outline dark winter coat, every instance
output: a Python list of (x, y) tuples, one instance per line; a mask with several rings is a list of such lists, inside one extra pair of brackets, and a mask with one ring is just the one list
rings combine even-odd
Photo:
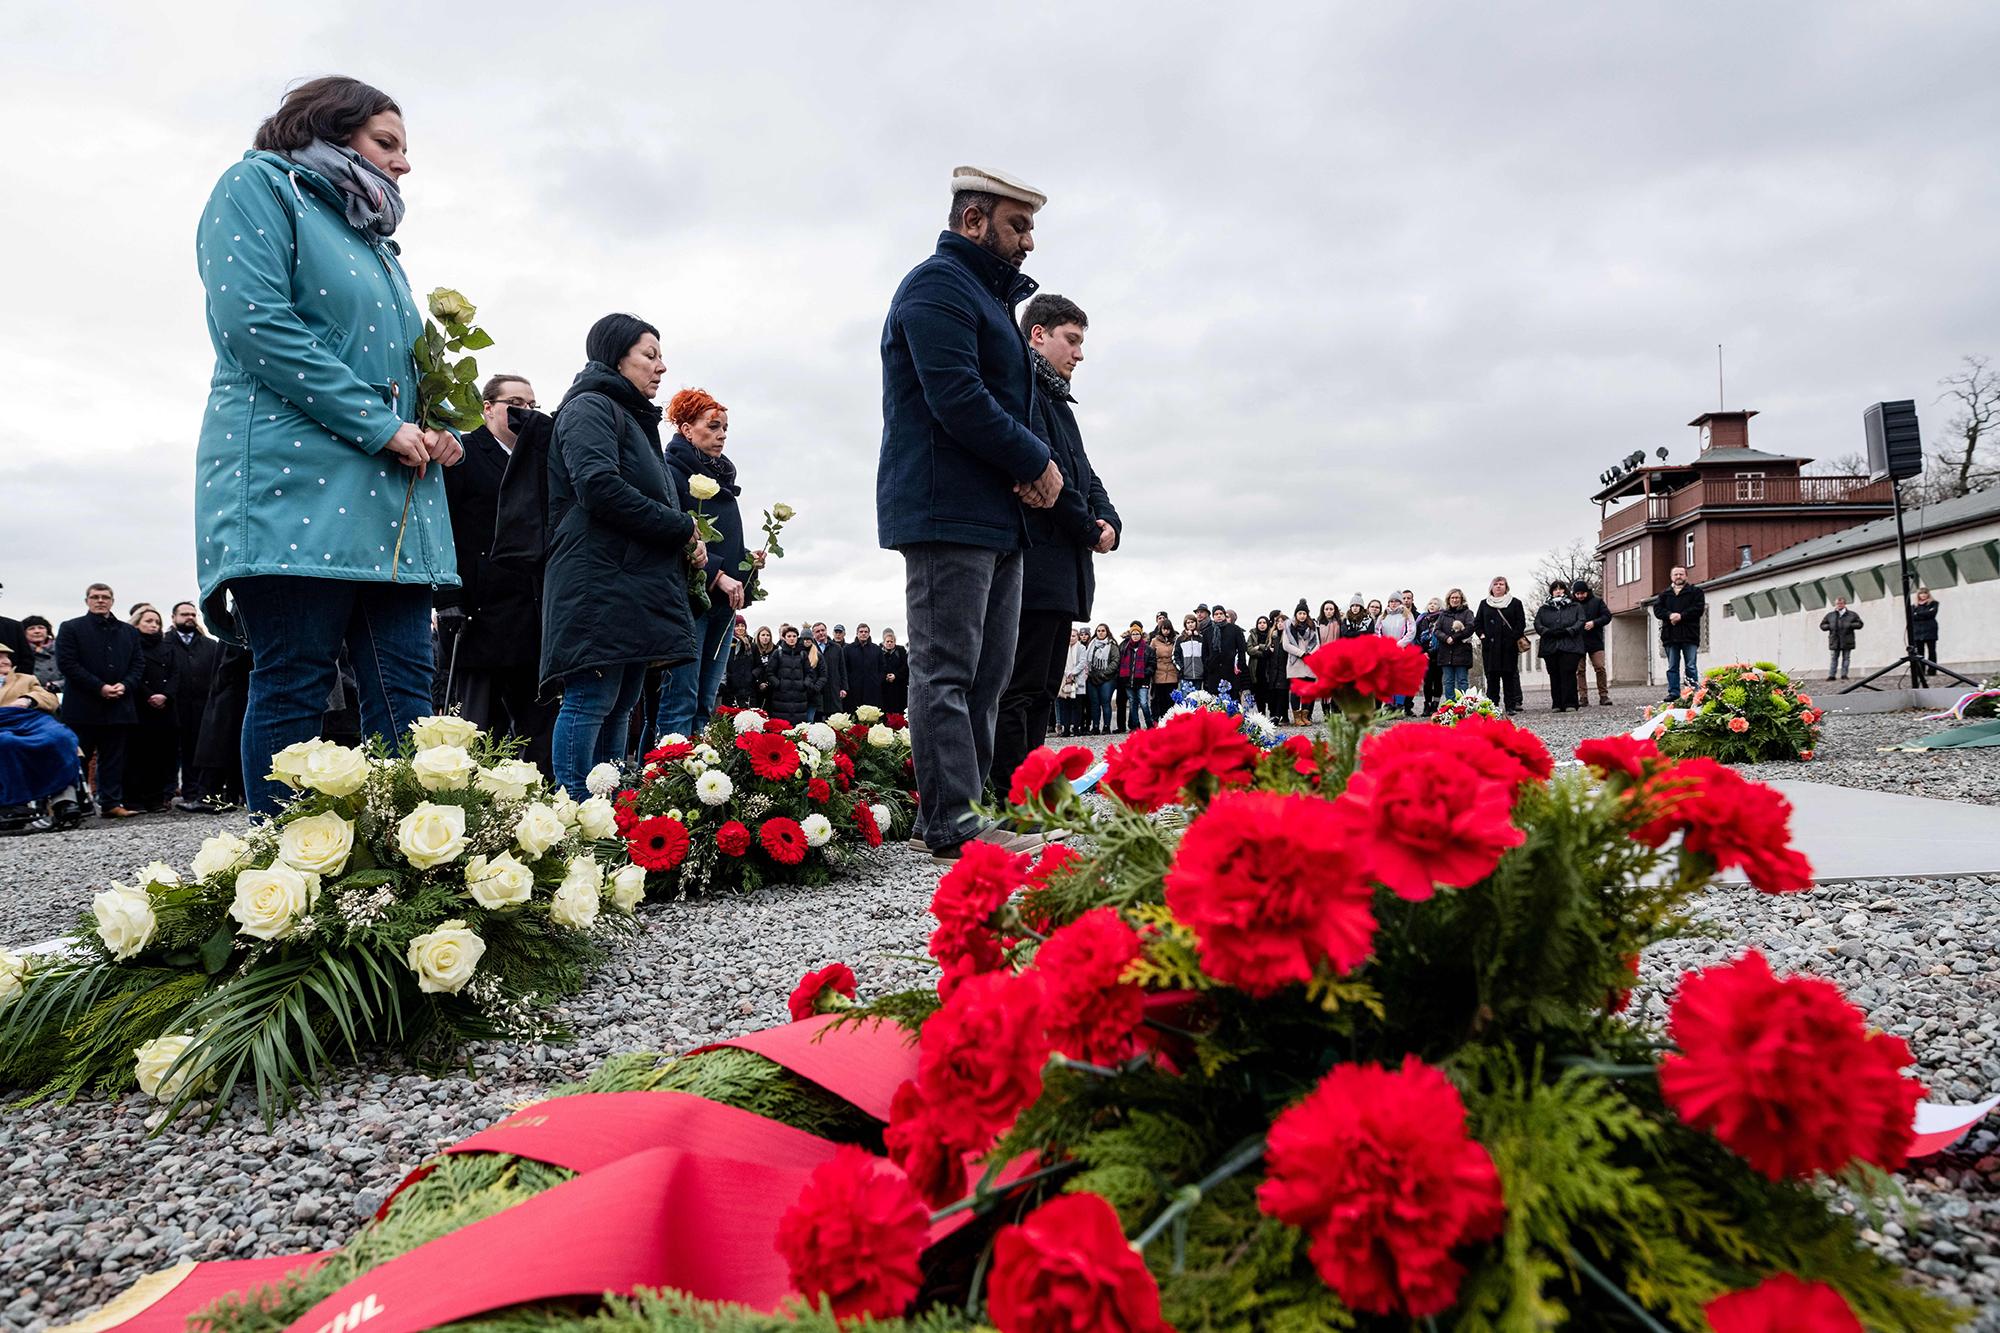
[(759, 662), (754, 642), (732, 637), (729, 657), (725, 668), (727, 687), (736, 707), (754, 707), (758, 697), (756, 679)]
[(461, 586), (441, 588), (433, 599), (440, 610), (458, 609), (466, 616), (454, 645), (460, 668), (484, 671), (535, 666), (540, 658), (539, 568), (495, 563), (493, 557), (502, 484), (512, 461), (510, 451), (484, 425), (462, 436), (465, 455), (459, 464), (446, 470), (445, 486)]
[(1036, 380), (1036, 428), (1049, 445), (1064, 478), (1064, 488), (1052, 509), (1026, 511), (1030, 545), (1024, 556), (1022, 609), (1065, 613), (1073, 620), (1088, 620), (1095, 599), (1094, 547), (1099, 539), (1098, 519), (1121, 531), (1123, 525), (1084, 448), (1069, 386), (1043, 356), (1030, 352)]
[(1441, 612), (1426, 611), (1417, 616), (1415, 627), (1414, 643), (1428, 654), (1435, 656), (1435, 630)]
[(176, 672), (175, 712), (178, 724), (184, 729), (195, 730), (200, 726), (220, 653), (220, 647), (216, 640), (197, 630), (184, 645), (177, 630), (169, 628), (165, 636), (167, 650), (174, 660)]
[[(1670, 584), (1656, 596), (1653, 609), (1654, 616), (1661, 622), (1660, 641), (1663, 645), (1699, 644), (1700, 639), (1700, 622), (1705, 609), (1705, 597), (1700, 586), (1690, 583), (1678, 591)], [(1678, 612), (1682, 618), (1678, 623), (1670, 622), (1669, 615)]]
[(1579, 603), (1566, 599), (1548, 601), (1536, 612), (1535, 625), (1538, 638), (1537, 656), (1547, 660), (1558, 654), (1580, 655), (1583, 651), (1584, 633), (1582, 626), (1585, 616)]
[(692, 520), (678, 507), (662, 456), (659, 434), (660, 410), (611, 367), (591, 361), (579, 374), (559, 407), (548, 462), (548, 528), (550, 543), (544, 581), (541, 675), (544, 687), (575, 672), (652, 663), (672, 666), (692, 660), (697, 649), (686, 587), (686, 548), (695, 531)]
[(1260, 638), (1253, 632), (1249, 649), (1252, 677), (1256, 684), (1265, 688), (1274, 688), (1284, 685), (1286, 678), (1286, 655), (1283, 636), (1284, 626), (1273, 626)]
[(203, 711), (194, 762), (198, 767), (218, 770), (232, 775), (231, 786), (240, 786), (240, 742), (243, 718), (247, 709), (248, 684), (251, 662), (248, 651), (232, 643), (219, 643), (219, 653), (206, 704)]
[(1593, 594), (1577, 603), (1582, 613), (1582, 621), (1589, 622), (1592, 627), (1583, 630), (1583, 652), (1590, 653), (1604, 650), (1607, 626), (1611, 616), (1607, 603), (1599, 596)]
[(1839, 610), (1829, 610), (1823, 617), (1818, 628), (1827, 633), (1829, 649), (1833, 651), (1851, 651), (1856, 645), (1856, 632), (1865, 625), (1862, 619), (1851, 607)]
[(789, 721), (803, 722), (822, 686), (827, 658), (823, 656), (814, 664), (812, 644), (802, 643), (796, 646), (779, 645), (759, 667), (759, 680), (766, 687), (765, 708), (769, 715)]
[(1119, 641), (1117, 674), (1121, 684), (1131, 687), (1142, 686), (1150, 682), (1153, 666), (1153, 654), (1146, 638), (1134, 640), (1128, 636)]
[[(141, 726), (172, 730), (178, 726), (176, 703), (179, 681), (176, 661), (166, 642), (166, 634), (140, 634), (144, 666), (142, 680), (138, 690), (136, 712)], [(166, 696), (164, 707), (154, 708), (149, 701), (153, 695)]]
[(1518, 598), (1511, 597), (1502, 608), (1494, 608), (1485, 598), (1479, 602), (1474, 614), (1474, 633), (1482, 641), (1482, 657), (1487, 663), (1511, 661), (1518, 655), (1520, 640), (1526, 636), (1527, 621), (1524, 606)]
[(846, 645), (843, 657), (849, 692), (848, 709), (867, 705), (883, 707), (883, 651), (879, 643), (871, 642), (853, 642)]
[[(704, 454), (676, 431), (666, 446), (665, 459), (676, 488), (677, 500), (683, 511), (692, 514), (697, 503), (721, 536), (708, 543), (708, 561), (705, 570), (712, 591), (718, 576), (725, 575), (749, 586), (754, 572), (739, 568), (747, 553), (735, 463), (725, 455), (713, 457)], [(704, 501), (696, 501), (689, 486), (692, 476), (706, 475), (721, 487), (717, 496)]]
[(850, 690), (845, 661), (845, 645), (828, 638), (823, 642), (801, 637), (802, 646), (809, 643), (817, 650), (819, 679), (815, 697), (820, 716), (836, 712), (848, 711), (852, 705), (852, 697), (846, 697)]
[(1912, 603), (1913, 628), (1912, 637), (1915, 643), (1937, 642), (1939, 638), (1938, 619), (1939, 603), (1934, 600), (1927, 603)]
[(1247, 663), (1247, 637), (1241, 626), (1232, 622), (1211, 620), (1211, 624), (1216, 627), (1215, 642), (1216, 655), (1210, 667), (1209, 676), (1210, 681), (1230, 680), (1233, 684)]
[(884, 680), (882, 707), (889, 713), (906, 713), (908, 701), (909, 661), (908, 649), (900, 645), (883, 648), (883, 662)]
[[(61, 721), (73, 725), (130, 725), (138, 720), (137, 703), (146, 665), (139, 630), (114, 616), (87, 614), (62, 623), (57, 636), (57, 656), (66, 685), (60, 708)], [(105, 699), (100, 692), (103, 685), (123, 682), (127, 689), (120, 699)]]
[(882, 332), (883, 426), (876, 487), (878, 538), (884, 548), (897, 549), (921, 542), (946, 542), (1005, 550), (1020, 549), (1026, 542), (1025, 511), (1012, 487), (1040, 478), (1052, 457), (1049, 446), (1033, 432), (1033, 381), (1027, 344), (1013, 318), (1013, 308), (1037, 290), (1033, 280), (963, 236), (946, 231), (933, 254), (908, 273), (895, 294)]
[[(1478, 636), (1476, 611), (1468, 607), (1447, 608), (1439, 612), (1433, 628), (1433, 659), (1441, 666), (1469, 669), (1473, 663), (1473, 639)], [(1511, 654), (1519, 636), (1515, 635), (1507, 641), (1506, 651)]]

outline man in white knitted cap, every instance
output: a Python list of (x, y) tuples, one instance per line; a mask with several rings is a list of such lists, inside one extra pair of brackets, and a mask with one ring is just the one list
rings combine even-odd
[(974, 838), (1025, 851), (1040, 840), (1008, 834), (974, 813), (992, 757), (998, 702), (1010, 678), (1018, 631), (1025, 525), (1023, 506), (1050, 508), (1064, 485), (1050, 449), (1032, 428), (1033, 380), (1028, 349), (1012, 313), (1038, 286), (1018, 270), (1033, 246), (1034, 221), (1046, 196), (1002, 171), (960, 166), (950, 175), (951, 214), (934, 253), (908, 273), (893, 298), (881, 339), (884, 425), (876, 481), (879, 544), (904, 554), (910, 640), (909, 713), (924, 842), (939, 863), (951, 864)]

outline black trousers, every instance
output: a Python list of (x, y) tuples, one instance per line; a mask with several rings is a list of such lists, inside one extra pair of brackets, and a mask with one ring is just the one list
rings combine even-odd
[[(1937, 640), (1927, 640), (1913, 644), (1914, 655), (1934, 666), (1938, 661), (1937, 651), (1938, 647)], [(1920, 665), (1915, 671), (1920, 686), (1927, 686), (1932, 674)]]
[(1579, 707), (1577, 687), (1577, 671), (1582, 655), (1576, 652), (1552, 651), (1545, 658), (1551, 686), (1552, 707), (1557, 710), (1572, 709)]
[(1426, 714), (1434, 711), (1442, 695), (1443, 681), (1443, 664), (1439, 655), (1433, 654), (1428, 656), (1423, 688)]
[(1176, 685), (1156, 682), (1151, 685), (1151, 715), (1156, 726), (1166, 712), (1173, 707), (1172, 695)]
[(1482, 641), (1482, 651), (1487, 697), (1501, 704), (1508, 712), (1521, 708), (1522, 690), (1519, 674), (1518, 656), (1511, 643), (1497, 645), (1490, 641)]
[(1046, 742), (1052, 706), (1060, 688), (1068, 653), (1071, 617), (1062, 611), (1022, 610), (1011, 675), (999, 701), (990, 780), (1002, 797), (1022, 759)]
[[(554, 721), (560, 705), (540, 701), (539, 668), (533, 665), (499, 668), (491, 671), (467, 670), (461, 661), (459, 674), (454, 683), (455, 700), (463, 717), (495, 736), (520, 737), (528, 743), (523, 757), (537, 764), (545, 774), (551, 772), (551, 744)], [(657, 734), (649, 729), (646, 737)]]
[(96, 764), (94, 790), (100, 811), (125, 803), (125, 772), (131, 733), (134, 729), (131, 724), (66, 723), (78, 737), (86, 770), (94, 757)]
[(193, 715), (183, 714), (177, 719), (178, 790), (180, 798), (187, 801), (201, 801), (208, 793), (204, 771), (197, 762), (201, 729), (201, 720), (198, 713)]

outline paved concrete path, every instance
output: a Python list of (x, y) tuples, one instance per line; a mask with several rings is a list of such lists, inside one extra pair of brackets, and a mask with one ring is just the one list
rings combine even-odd
[[(1818, 881), (1884, 878), (1906, 878), (2000, 873), (2000, 808), (1864, 790), (1807, 781), (1783, 780), (1770, 783), (1793, 803), (1792, 842), (1811, 860)], [(1723, 878), (1741, 882), (1742, 873), (1731, 871)]]

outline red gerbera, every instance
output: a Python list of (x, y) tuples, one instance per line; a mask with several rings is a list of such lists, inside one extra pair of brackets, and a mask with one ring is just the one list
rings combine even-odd
[(1891, 1170), (1904, 1165), (1912, 1141), (1915, 1107), (1925, 1094), (1922, 1083), (1899, 1072), (1913, 1060), (1906, 1042), (1890, 1034), (1869, 1034), (1865, 1016), (1828, 981), (1804, 976), (1776, 977), (1761, 954), (1753, 949), (1731, 963), (1690, 973), (1683, 980), (1670, 1013), (1669, 1032), (1680, 1051), (1663, 1059), (1659, 1079), (1664, 1098), (1687, 1123), (1713, 1132), (1719, 1140), (1772, 1180), (1838, 1171), (1857, 1159)]
[(858, 803), (854, 810), (854, 818), (867, 845), (872, 848), (881, 847), (883, 840), (883, 834), (870, 806), (865, 803)]
[(784, 865), (797, 865), (805, 858), (809, 846), (803, 830), (797, 822), (787, 817), (777, 816), (763, 822), (759, 829), (759, 842), (772, 859)]
[(884, 1141), (889, 1158), (903, 1169), (920, 1196), (933, 1207), (942, 1208), (962, 1199), (969, 1192), (964, 1154), (981, 1145), (964, 1140), (965, 1122), (951, 1115), (938, 1113), (928, 1104), (915, 1080), (905, 1080), (893, 1096)]
[(684, 760), (693, 753), (694, 746), (688, 742), (677, 742), (660, 746), (645, 753), (643, 761), (649, 764), (656, 763), (662, 764)]
[(814, 777), (807, 782), (807, 797), (815, 803), (824, 804), (830, 800), (832, 795), (832, 786), (826, 779)]
[(1028, 754), (1013, 773), (1008, 795), (1009, 804), (1023, 805), (1032, 797), (1048, 798), (1056, 781), (1073, 782), (1083, 776), (1097, 759), (1089, 748), (1079, 746), (1065, 747), (1059, 752), (1046, 745)]
[(1203, 710), (1182, 714), (1160, 726), (1133, 733), (1125, 743), (1111, 747), (1106, 756), (1108, 769), (1103, 785), (1132, 809), (1151, 811), (1179, 799), (1185, 791), (1204, 801), (1221, 788), (1249, 785), (1260, 750), (1242, 734), (1237, 720), (1223, 713)]
[(1823, 1283), (1803, 1280), (1790, 1273), (1779, 1273), (1751, 1288), (1728, 1293), (1708, 1303), (1703, 1310), (1714, 1333), (1863, 1333), (1863, 1325), (1839, 1291)]
[(794, 1021), (800, 1021), (822, 1012), (821, 999), (830, 993), (851, 1000), (857, 996), (857, 982), (852, 970), (844, 963), (836, 962), (804, 976), (788, 998), (788, 1011)]
[(842, 1321), (863, 1316), (891, 1317), (904, 1312), (921, 1287), (919, 1260), (929, 1226), (929, 1214), (904, 1174), (857, 1146), (842, 1145), (831, 1159), (815, 1168), (799, 1198), (779, 1219), (774, 1243), (787, 1264), (794, 1289), (815, 1303), (822, 1294), (829, 1300), (833, 1314)]
[(1122, 980), (1127, 969), (1141, 956), (1139, 937), (1112, 907), (1098, 907), (1051, 934), (1035, 954), (1034, 969), (1043, 977), (1049, 1040), (1056, 1050), (1072, 1058), (1106, 1065), (1119, 1063), (1134, 1052), (1134, 1035), (1145, 1015), (1145, 993), (1140, 986)]
[(1444, 1313), (1455, 1299), (1463, 1268), (1450, 1252), (1459, 1245), (1492, 1238), (1502, 1229), (1505, 1207), (1498, 1173), (1487, 1150), (1466, 1134), (1464, 1106), (1458, 1092), (1440, 1071), (1409, 1056), (1398, 1071), (1368, 1064), (1338, 1064), (1310, 1094), (1277, 1116), (1267, 1136), (1267, 1177), (1257, 1193), (1261, 1210), (1309, 1233), (1314, 1267), (1343, 1303), (1357, 1311), (1386, 1315), (1424, 1316)]
[(1621, 775), (1636, 780), (1642, 779), (1663, 759), (1657, 745), (1651, 738), (1638, 739), (1625, 734), (1582, 741), (1575, 749), (1575, 758), (1607, 777)]
[(1117, 1213), (1104, 1198), (1091, 1192), (1059, 1195), (1028, 1214), (1021, 1223), (1001, 1228), (995, 1239), (992, 1277), (988, 1289), (990, 1314), (1000, 1333), (1063, 1333), (1068, 1330), (1092, 1330), (1096, 1333), (1174, 1333), (1162, 1317), (1159, 1289), (1143, 1259), (1126, 1240)]
[(627, 839), (629, 859), (648, 871), (668, 871), (677, 867), (686, 856), (690, 846), (687, 830), (680, 821), (666, 816), (657, 816), (641, 820), (635, 825)]
[(1356, 842), (1331, 803), (1315, 795), (1231, 792), (1221, 795), (1187, 828), (1166, 877), (1166, 902), (1176, 918), (1193, 930), (1199, 942), (1203, 970), (1216, 979), (1255, 995), (1267, 995), (1289, 984), (1310, 981), (1321, 959), (1345, 973), (1369, 957), (1376, 926), (1371, 907), (1372, 892)]
[[(1363, 762), (1333, 807), (1358, 835), (1374, 876), (1401, 897), (1415, 902), (1430, 899), (1437, 884), (1465, 888), (1491, 873), (1506, 850), (1525, 842), (1525, 834), (1510, 821), (1511, 788), (1482, 774), (1474, 766), (1442, 751), (1407, 754), (1385, 763), (1363, 746)], [(1422, 729), (1448, 735), (1447, 728)]]
[(1303, 664), (1312, 672), (1312, 678), (1292, 681), (1292, 687), (1300, 700), (1332, 700), (1345, 710), (1372, 712), (1376, 703), (1421, 693), (1429, 662), (1424, 652), (1416, 647), (1401, 645), (1381, 636), (1365, 635), (1325, 644), (1303, 659)]
[(796, 744), (783, 736), (758, 732), (753, 732), (737, 738), (736, 748), (748, 754), (752, 770), (759, 776), (768, 780), (781, 781), (792, 776), (799, 769), (800, 759)]
[(1026, 883), (1023, 857), (1006, 852), (995, 844), (973, 841), (964, 845), (958, 860), (941, 879), (929, 907), (939, 924), (929, 940), (929, 952), (943, 970), (938, 986), (939, 996), (948, 998), (966, 978), (998, 969), (1004, 963), (1004, 954), (993, 927), (993, 917), (1014, 892)]
[(1043, 1067), (1051, 1050), (1044, 1027), (1041, 979), (1033, 974), (990, 973), (967, 978), (921, 1029), (918, 1079), (926, 1103), (964, 1120), (974, 1148), (984, 1147), (1011, 1125), (1017, 1115), (1041, 1094)]
[(715, 839), (719, 852), (732, 857), (739, 857), (745, 854), (750, 846), (751, 836), (747, 826), (740, 821), (732, 820), (721, 825), (716, 832)]
[(1705, 757), (1682, 761), (1654, 774), (1639, 795), (1652, 819), (1631, 835), (1648, 846), (1661, 847), (1675, 832), (1682, 832), (1684, 850), (1708, 857), (1719, 870), (1742, 866), (1753, 887), (1768, 893), (1799, 892), (1812, 886), (1812, 869), (1806, 858), (1790, 846), (1790, 802), (1773, 788), (1747, 780), (1727, 766)]

